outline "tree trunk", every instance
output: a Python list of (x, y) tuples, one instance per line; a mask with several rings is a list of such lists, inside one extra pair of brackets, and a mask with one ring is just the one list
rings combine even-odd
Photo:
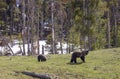
[(23, 51), (22, 55), (25, 55), (25, 22), (26, 24), (25, 20), (26, 22), (25, 17), (26, 19), (25, 14), (25, 2), (26, 1), (22, 0), (22, 6), (23, 4), (22, 11), (22, 16), (23, 20), (23, 24), (22, 28), (23, 26), (22, 31), (22, 35), (23, 47)]
[(54, 12), (53, 14), (54, 10), (53, 8), (54, 6), (54, 2), (53, 1), (55, 0), (52, 0), (51, 7), (52, 5), (51, 10), (51, 15), (52, 27), (52, 53), (55, 54), (55, 34), (54, 31), (55, 33), (54, 22)]
[[(21, 73), (29, 76), (31, 76), (35, 78), (46, 79), (51, 79), (51, 77), (47, 76), (49, 75), (43, 74), (37, 74), (33, 72), (23, 71)], [(20, 73), (20, 72), (16, 71), (16, 73)]]
[(8, 47), (14, 56), (14, 53), (10, 46), (7, 44)]
[(34, 55), (35, 53), (34, 46), (33, 42), (34, 44), (34, 40), (35, 28), (34, 30), (35, 26), (34, 21), (35, 17), (34, 19), (35, 15), (34, 13), (35, 9), (35, 4), (34, 0), (31, 0), (32, 7), (30, 8), (32, 8), (31, 11), (31, 21), (32, 19), (31, 24), (31, 29), (32, 27), (31, 32), (31, 55)]
[[(61, 30), (60, 30), (60, 50), (61, 50), (61, 54), (63, 54), (63, 46), (62, 46), (63, 33), (62, 33), (63, 32), (63, 22), (62, 22), (62, 18), (61, 18), (61, 28), (60, 28)], [(61, 16), (62, 17), (62, 16)]]
[(60, 46), (61, 54), (63, 54), (62, 42), (61, 40), (60, 42)]
[(107, 48), (110, 48), (111, 47), (110, 42), (110, 12), (108, 10), (108, 17), (107, 30)]
[(38, 17), (37, 20), (37, 54), (39, 55), (40, 54), (39, 49), (40, 51), (39, 40), (39, 34), (40, 36), (39, 31), (40, 31), (39, 28), (40, 30), (39, 25), (39, 7), (37, 5), (37, 12), (38, 10), (37, 17)]
[[(114, 43), (114, 46), (117, 47), (117, 33), (118, 35), (117, 30), (117, 23), (116, 12), (114, 14), (114, 23), (115, 21), (114, 25), (115, 23), (114, 28), (114, 35), (113, 39)], [(115, 11), (115, 10), (114, 9), (114, 11)]]

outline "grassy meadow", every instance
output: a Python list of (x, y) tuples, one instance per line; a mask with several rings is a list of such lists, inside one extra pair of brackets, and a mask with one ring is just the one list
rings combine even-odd
[(38, 78), (33, 78), (29, 76), (25, 75), (21, 73), (15, 73), (18, 72), (27, 71), (34, 72), (36, 73), (49, 75), (52, 79), (120, 79), (120, 48), (116, 48), (112, 49), (106, 49), (94, 51), (90, 51), (88, 55), (86, 57), (86, 63), (82, 63), (82, 62), (79, 58), (77, 59), (78, 63), (77, 64), (73, 64), (69, 63), (70, 61), (71, 56), (70, 54), (62, 55), (51, 55), (47, 56), (48, 58), (49, 59), (45, 62), (37, 62), (37, 58), (32, 56), (14, 56), (10, 57), (0, 56), (0, 79), (36, 79)]

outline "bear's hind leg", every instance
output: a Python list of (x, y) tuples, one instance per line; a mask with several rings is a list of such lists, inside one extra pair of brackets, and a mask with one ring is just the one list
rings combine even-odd
[(74, 63), (77, 63), (77, 59), (75, 57), (74, 59)]
[(72, 57), (70, 62), (73, 63), (73, 59)]

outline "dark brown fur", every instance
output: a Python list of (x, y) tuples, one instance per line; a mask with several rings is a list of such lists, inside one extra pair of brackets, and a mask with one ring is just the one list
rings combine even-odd
[(81, 52), (73, 52), (71, 57), (71, 61), (69, 62), (73, 63), (77, 63), (77, 58), (79, 58), (79, 56), (84, 63), (85, 63), (85, 56), (90, 52), (88, 51), (83, 51)]
[(39, 56), (38, 54), (37, 60), (38, 58), (38, 62), (42, 61), (40, 62), (45, 61), (47, 60), (45, 56), (41, 54)]

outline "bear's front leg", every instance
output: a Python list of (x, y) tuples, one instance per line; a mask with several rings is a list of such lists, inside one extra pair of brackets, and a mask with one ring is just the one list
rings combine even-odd
[(38, 62), (42, 61), (40, 60), (42, 59), (38, 57), (37, 60), (38, 58)]
[(81, 56), (83, 57), (80, 57), (83, 62), (85, 63), (85, 56)]

